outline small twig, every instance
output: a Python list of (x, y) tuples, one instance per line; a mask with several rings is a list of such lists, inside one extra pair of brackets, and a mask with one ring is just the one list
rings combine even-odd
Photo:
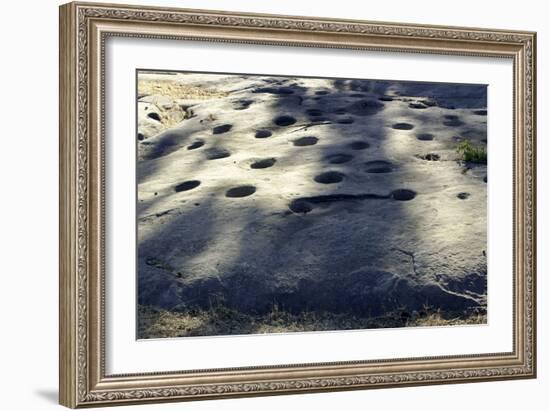
[(330, 121), (326, 121), (324, 122), (314, 122), (305, 124), (301, 124), (294, 126), (297, 127), (301, 127), (289, 132), (291, 133), (298, 132), (296, 131), (306, 130), (310, 127), (316, 126), (319, 125), (325, 125), (332, 124), (334, 123)]

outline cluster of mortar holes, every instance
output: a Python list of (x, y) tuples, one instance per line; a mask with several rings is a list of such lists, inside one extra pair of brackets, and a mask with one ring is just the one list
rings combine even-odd
[(222, 134), (227, 132), (231, 130), (232, 128), (232, 124), (225, 124), (214, 127), (212, 130), (213, 135), (219, 134)]
[(288, 126), (296, 123), (296, 119), (294, 117), (287, 115), (282, 115), (277, 117), (272, 121), (278, 126)]
[(392, 125), (393, 130), (394, 129), (401, 130), (411, 130), (415, 127), (411, 124), (403, 122), (402, 122), (400, 123), (396, 123)]
[(352, 150), (362, 150), (366, 149), (370, 147), (369, 143), (368, 143), (364, 141), (354, 141), (350, 143), (349, 146)]
[(409, 201), (415, 198), (416, 196), (416, 192), (412, 190), (408, 189), (396, 189), (398, 190), (394, 190), (391, 194), (391, 196), (394, 200), (401, 201)]
[(475, 110), (474, 109), (473, 114), (481, 116), (487, 116), (487, 110), (483, 109), (484, 110)]
[(147, 118), (148, 117), (156, 121), (160, 122), (161, 120), (161, 118), (159, 114), (155, 112), (151, 112), (147, 114)]
[(179, 184), (174, 187), (174, 191), (177, 192), (189, 191), (197, 187), (201, 184), (201, 182), (197, 180), (189, 180), (191, 181), (186, 181)]
[(306, 201), (302, 199), (297, 199), (292, 201), (289, 205), (289, 209), (294, 213), (299, 214), (305, 214), (312, 211), (313, 207)]
[(255, 138), (259, 138), (259, 139), (263, 138), (267, 138), (271, 136), (272, 136), (272, 132), (270, 130), (264, 129), (259, 129), (261, 130), (257, 130), (255, 134)]
[(393, 167), (391, 163), (387, 161), (383, 160), (373, 160), (375, 161), (370, 161), (365, 163), (366, 169), (364, 170), (368, 173), (378, 174), (383, 173), (389, 173), (393, 171)]
[(311, 146), (317, 144), (318, 140), (318, 138), (313, 136), (305, 136), (307, 137), (302, 137), (297, 139), (293, 141), (293, 145), (298, 147)]
[(250, 168), (255, 169), (263, 169), (272, 167), (276, 162), (277, 160), (274, 158), (267, 158), (265, 159), (257, 160), (250, 165)]
[(336, 154), (331, 154), (325, 157), (326, 160), (331, 164), (341, 164), (346, 163), (350, 161), (354, 158), (354, 156), (349, 154), (343, 153), (334, 153)]
[(444, 118), (443, 125), (453, 127), (457, 127), (463, 124), (463, 123), (459, 118), (457, 115), (444, 115)]
[(425, 103), (416, 102), (413, 102), (409, 103), (408, 107), (414, 109), (426, 109), (429, 107), (424, 104)]
[(421, 141), (431, 141), (434, 139), (434, 135), (430, 133), (421, 133), (416, 136), (417, 139)]
[(427, 153), (429, 154), (421, 155), (417, 155), (416, 157), (423, 160), (430, 161), (439, 161), (440, 159), (440, 155), (435, 153)]
[(327, 95), (329, 94), (329, 91), (323, 90), (319, 90), (314, 93), (318, 96)]
[(137, 135), (137, 139), (140, 141), (143, 141), (144, 139), (144, 135), (142, 133), (138, 133)]
[(344, 117), (346, 118), (341, 118), (336, 120), (336, 123), (341, 124), (350, 124), (354, 123), (354, 118), (350, 117)]
[(244, 186), (239, 186), (231, 188), (226, 191), (225, 196), (229, 198), (240, 198), (249, 196), (255, 193), (256, 191), (256, 187), (251, 185), (242, 185)]
[(306, 109), (306, 114), (311, 117), (318, 117), (323, 115), (323, 114), (322, 110), (318, 109), (308, 109), (307, 111)]
[(389, 102), (394, 100), (393, 97), (389, 96), (382, 96), (377, 99), (381, 101)]
[(206, 151), (206, 157), (208, 160), (212, 160), (226, 158), (230, 156), (231, 154), (228, 150), (221, 148), (213, 148)]
[(197, 149), (201, 147), (205, 144), (202, 140), (198, 140), (196, 141), (195, 141), (191, 144), (188, 147), (187, 145), (187, 150), (193, 150)]
[(338, 183), (344, 180), (345, 174), (342, 173), (337, 171), (328, 171), (320, 174), (314, 177), (314, 181), (318, 183), (325, 184), (331, 184)]
[(466, 192), (461, 192), (457, 194), (457, 198), (462, 199), (460, 200), (465, 200), (469, 198), (470, 197), (470, 193)]

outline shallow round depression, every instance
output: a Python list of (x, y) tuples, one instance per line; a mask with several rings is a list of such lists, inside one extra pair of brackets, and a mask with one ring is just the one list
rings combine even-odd
[(394, 129), (401, 130), (410, 130), (414, 128), (415, 127), (411, 124), (403, 122), (399, 122), (401, 123), (396, 123), (392, 125), (393, 130)]
[(398, 201), (409, 201), (415, 198), (416, 196), (416, 192), (412, 190), (406, 189), (396, 189), (398, 190), (394, 190), (391, 194), (392, 198)]
[(271, 167), (276, 163), (276, 159), (274, 158), (268, 158), (264, 159), (261, 159), (253, 162), (250, 166), (253, 169), (262, 169)]
[(345, 175), (343, 173), (336, 171), (329, 171), (322, 173), (314, 177), (314, 181), (318, 183), (325, 184), (332, 184), (340, 182), (344, 179)]
[(302, 199), (297, 199), (292, 201), (289, 205), (289, 209), (294, 213), (299, 214), (305, 214), (312, 211), (313, 209), (311, 205), (306, 201)]
[(255, 187), (251, 185), (245, 185), (243, 186), (233, 187), (226, 191), (226, 197), (231, 198), (238, 198), (250, 196), (256, 192), (256, 187)]
[(179, 192), (188, 191), (193, 189), (197, 187), (201, 184), (201, 182), (197, 180), (189, 180), (191, 181), (186, 181), (179, 184), (174, 187), (175, 192)]
[(378, 174), (385, 173), (389, 173), (393, 171), (393, 167), (392, 163), (389, 162), (384, 160), (373, 160), (375, 161), (370, 161), (366, 163), (365, 162), (366, 169), (364, 170), (368, 173)]
[(272, 136), (272, 132), (270, 130), (264, 129), (259, 129), (261, 130), (257, 130), (255, 134), (255, 138), (267, 138), (271, 136)]
[(296, 123), (296, 119), (294, 117), (287, 115), (283, 115), (276, 117), (273, 121), (276, 125), (281, 126), (288, 126), (293, 124)]

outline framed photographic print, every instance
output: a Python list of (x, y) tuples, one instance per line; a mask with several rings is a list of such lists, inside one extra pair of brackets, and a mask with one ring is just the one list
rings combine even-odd
[(72, 3), (60, 7), (60, 403), (76, 407), (466, 382), (536, 377), (535, 226), (535, 101), (536, 35), (526, 32), (100, 4)]

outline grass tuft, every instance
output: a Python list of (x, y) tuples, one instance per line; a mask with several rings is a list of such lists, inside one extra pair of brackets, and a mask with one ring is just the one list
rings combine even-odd
[(476, 147), (471, 144), (469, 140), (466, 139), (458, 144), (456, 148), (457, 153), (461, 154), (464, 161), (474, 163), (487, 164), (487, 151), (482, 147)]

